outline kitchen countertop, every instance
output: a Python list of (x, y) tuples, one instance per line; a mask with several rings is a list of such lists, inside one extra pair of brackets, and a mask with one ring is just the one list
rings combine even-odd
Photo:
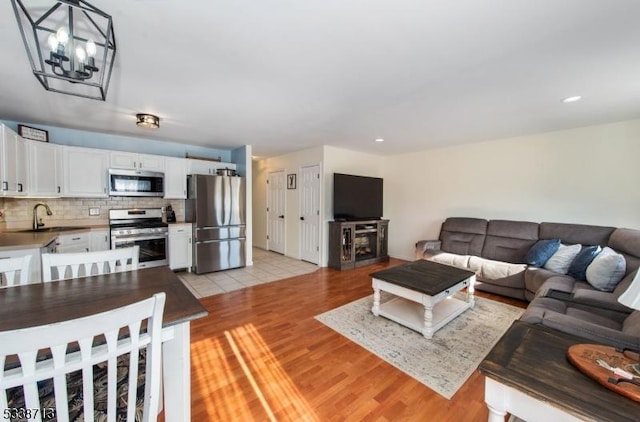
[(89, 232), (93, 230), (102, 230), (109, 229), (109, 225), (97, 225), (78, 227), (77, 230), (71, 230), (44, 232), (24, 232), (18, 231), (23, 229), (11, 229), (0, 232), (0, 251), (7, 250), (30, 249), (41, 248), (47, 245), (56, 239), (61, 234), (70, 234), (82, 232)]

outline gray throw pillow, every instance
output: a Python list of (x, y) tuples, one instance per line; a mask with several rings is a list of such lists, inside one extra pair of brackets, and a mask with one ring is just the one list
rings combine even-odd
[(614, 290), (617, 285), (625, 275), (626, 269), (626, 262), (624, 256), (619, 254), (609, 247), (605, 247), (600, 254), (598, 254), (587, 268), (586, 275), (587, 282), (593, 287), (598, 290), (610, 292)]
[(559, 249), (550, 257), (544, 265), (544, 268), (560, 274), (567, 274), (569, 268), (572, 262), (581, 250), (582, 246), (579, 243), (574, 245), (560, 245)]

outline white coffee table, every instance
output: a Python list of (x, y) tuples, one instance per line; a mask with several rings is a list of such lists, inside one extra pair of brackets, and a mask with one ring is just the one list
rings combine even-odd
[[(435, 332), (466, 310), (474, 306), (474, 293), (475, 273), (449, 266), (425, 260), (419, 260), (408, 264), (381, 271), (371, 274), (374, 293), (374, 303), (371, 312), (376, 316), (382, 316), (423, 334), (426, 338), (431, 339)], [(390, 293), (396, 297), (384, 303), (380, 304), (380, 295), (382, 291)], [(453, 294), (467, 287), (465, 300), (456, 299)]]

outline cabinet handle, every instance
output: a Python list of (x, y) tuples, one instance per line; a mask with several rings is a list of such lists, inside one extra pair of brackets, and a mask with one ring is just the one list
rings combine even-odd
[(57, 193), (60, 193), (61, 191), (61, 190), (60, 186), (57, 186)]
[(3, 186), (3, 191), (7, 191), (8, 189), (8, 182), (6, 181), (4, 181), (2, 182)]
[(301, 221), (304, 221), (304, 217), (302, 215), (300, 218)]
[(139, 168), (142, 169), (142, 162), (139, 163)]
[(21, 183), (17, 183), (17, 190), (18, 192), (22, 192), (23, 190), (23, 184)]
[(82, 239), (79, 237), (75, 237), (77, 238), (72, 238), (72, 240), (78, 240)]

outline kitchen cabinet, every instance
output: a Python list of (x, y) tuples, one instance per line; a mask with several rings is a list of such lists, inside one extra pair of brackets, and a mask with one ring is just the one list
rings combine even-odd
[(110, 151), (110, 160), (109, 164), (110, 168), (128, 169), (132, 170), (147, 171), (152, 171), (163, 172), (165, 169), (165, 157), (163, 156), (144, 154), (133, 153), (117, 151)]
[(19, 196), (25, 196), (27, 193), (28, 178), (27, 173), (27, 149), (25, 140), (12, 130), (4, 125), (0, 125), (0, 162), (1, 192), (2, 196), (16, 197)]
[(103, 230), (92, 230), (89, 235), (90, 237), (90, 245), (89, 247), (91, 252), (99, 251), (103, 251), (110, 250), (110, 233), (108, 229)]
[[(0, 259), (8, 258), (12, 258), (23, 257), (27, 255), (31, 255), (29, 281), (29, 283), (36, 283), (41, 282), (41, 250), (37, 248), (30, 249), (20, 249), (12, 250), (0, 251)], [(48, 252), (44, 250), (42, 252)]]
[(185, 268), (190, 271), (192, 264), (192, 225), (188, 223), (169, 224), (168, 248), (169, 250), (169, 266), (172, 270)]
[(187, 175), (187, 159), (171, 157), (165, 157), (165, 172), (164, 183), (165, 193), (164, 198), (169, 199), (186, 199), (187, 195), (186, 194), (187, 187), (186, 183)]
[(56, 253), (66, 253), (89, 252), (91, 247), (91, 235), (89, 231), (85, 232), (73, 233), (58, 236), (56, 240)]
[(69, 197), (108, 197), (107, 182), (107, 175), (109, 159), (109, 152), (104, 150), (67, 146), (63, 146), (61, 164), (63, 176), (63, 183), (62, 196)]
[(29, 165), (28, 182), (28, 195), (34, 197), (46, 196), (51, 197), (59, 196), (61, 193), (62, 178), (58, 168), (59, 150), (61, 147), (57, 145), (43, 142), (26, 140)]
[(195, 159), (187, 159), (188, 165), (187, 174), (203, 174), (216, 175), (218, 169), (224, 169), (226, 168), (236, 170), (236, 163), (229, 163), (212, 161)]

